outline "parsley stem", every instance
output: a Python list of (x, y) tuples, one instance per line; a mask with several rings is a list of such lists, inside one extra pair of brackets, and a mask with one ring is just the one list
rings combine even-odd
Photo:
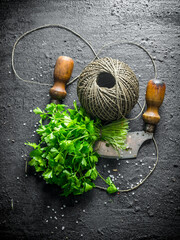
[(103, 190), (107, 191), (107, 188), (96, 185), (95, 186), (95, 187)]
[(97, 172), (98, 174), (103, 181), (106, 182), (106, 180), (102, 177), (98, 171)]
[(78, 138), (72, 140), (75, 141), (76, 141), (83, 138), (88, 137), (88, 135), (84, 135)]

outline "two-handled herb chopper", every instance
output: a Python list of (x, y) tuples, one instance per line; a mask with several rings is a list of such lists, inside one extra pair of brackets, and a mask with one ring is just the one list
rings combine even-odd
[[(157, 124), (160, 120), (160, 116), (158, 112), (164, 98), (166, 86), (161, 80), (154, 79), (149, 81), (147, 87), (146, 92), (146, 96), (147, 110), (143, 115), (143, 119), (146, 125), (145, 127), (145, 131), (128, 132), (127, 137), (126, 143), (127, 147), (126, 150), (118, 149), (118, 151), (111, 146), (106, 144), (106, 142), (102, 141), (97, 141), (93, 150), (97, 151), (100, 156), (106, 158), (110, 158), (131, 159), (136, 158), (139, 150), (142, 144), (146, 141), (153, 138), (154, 131)], [(61, 99), (65, 98), (66, 94), (65, 87), (71, 76), (73, 69), (74, 63), (71, 57), (61, 56), (57, 59), (54, 71), (54, 86), (50, 90), (50, 94), (52, 98), (52, 102), (58, 104)]]

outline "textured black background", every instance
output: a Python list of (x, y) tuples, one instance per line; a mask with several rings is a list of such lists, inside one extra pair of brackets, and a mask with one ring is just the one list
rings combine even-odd
[[(30, 1), (1, 0), (0, 9), (0, 70), (1, 75), (0, 98), (0, 137), (1, 141), (0, 148), (0, 235), (1, 239), (105, 239), (180, 239), (180, 202), (179, 189), (180, 170), (179, 121), (180, 101), (179, 74), (180, 52), (179, 44), (180, 40), (180, 6), (178, 0), (132, 0), (128, 1), (122, 0), (76, 0)], [(59, 189), (55, 186), (46, 185), (42, 179), (34, 175), (33, 169), (28, 168), (28, 174), (24, 172), (26, 159), (25, 154), (29, 154), (30, 148), (24, 146), (25, 141), (38, 141), (38, 137), (33, 132), (38, 118), (30, 111), (38, 106), (43, 109), (50, 100), (48, 95), (49, 87), (40, 86), (21, 82), (14, 76), (11, 66), (11, 53), (14, 42), (22, 33), (44, 24), (62, 24), (83, 35), (93, 46), (97, 52), (102, 45), (118, 39), (136, 42), (147, 48), (154, 58), (158, 69), (158, 77), (166, 83), (167, 89), (164, 102), (160, 110), (161, 120), (157, 128), (155, 136), (159, 146), (160, 158), (157, 169), (149, 179), (137, 191), (111, 196), (102, 191), (95, 189), (82, 196), (64, 198), (59, 196)], [(86, 64), (92, 60), (93, 55), (89, 48), (80, 40), (65, 30), (57, 29), (45, 29), (27, 36), (17, 47), (15, 58), (17, 72), (25, 79), (53, 84), (53, 70), (56, 59), (60, 55), (67, 55), (72, 57), (75, 62), (73, 76), (78, 75)], [(104, 176), (108, 176), (108, 170), (115, 175), (121, 173), (124, 177), (117, 179), (116, 184), (121, 188), (126, 188), (137, 182), (146, 175), (155, 162), (154, 149), (152, 142), (145, 144), (141, 150), (137, 159), (130, 161), (121, 161), (120, 166), (113, 160), (99, 160), (98, 168)], [(145, 53), (133, 46), (123, 45), (116, 45), (106, 49), (100, 56), (110, 56), (126, 62), (133, 69), (140, 81), (140, 102), (144, 100), (146, 84), (153, 76), (153, 69), (150, 61)], [(73, 99), (77, 100), (76, 83), (67, 88), (68, 94), (65, 103), (72, 107)], [(131, 131), (143, 129), (143, 122), (141, 118), (130, 123)], [(139, 109), (135, 106), (132, 116), (138, 113)], [(113, 173), (112, 169), (118, 167), (118, 173)], [(14, 209), (10, 208), (12, 199), (14, 203)], [(97, 180), (98, 184), (102, 184), (101, 180)]]

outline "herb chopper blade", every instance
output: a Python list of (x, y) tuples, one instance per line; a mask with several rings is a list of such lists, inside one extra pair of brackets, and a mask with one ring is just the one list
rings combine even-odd
[[(142, 144), (146, 141), (153, 138), (153, 134), (155, 129), (156, 124), (160, 121), (160, 117), (158, 111), (163, 101), (165, 93), (166, 85), (160, 80), (154, 79), (149, 81), (147, 87), (146, 92), (146, 96), (147, 110), (143, 115), (143, 119), (146, 124), (145, 131), (128, 132), (127, 136), (126, 143), (127, 148), (125, 150), (119, 149), (117, 150), (103, 141), (97, 141), (95, 144), (94, 149), (102, 158), (131, 159), (136, 158), (139, 150)], [(71, 57), (61, 56), (57, 60), (55, 65), (54, 74), (54, 86), (50, 90), (50, 95), (52, 99), (51, 102), (58, 104), (61, 99), (65, 98), (66, 94), (65, 85), (69, 80), (71, 76), (73, 69), (74, 63)]]

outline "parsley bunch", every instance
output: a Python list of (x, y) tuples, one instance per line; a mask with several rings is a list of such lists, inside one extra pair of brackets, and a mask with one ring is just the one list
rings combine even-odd
[[(30, 154), (31, 160), (28, 165), (35, 167), (36, 172), (42, 172), (43, 177), (47, 183), (59, 185), (63, 191), (62, 195), (67, 196), (70, 194), (78, 195), (88, 191), (95, 187), (96, 187), (93, 181), (99, 176), (110, 186), (106, 189), (108, 193), (112, 193), (117, 192), (117, 189), (109, 177), (105, 180), (98, 172), (95, 165), (97, 164), (99, 155), (93, 150), (94, 143), (101, 138), (109, 142), (112, 146), (117, 147), (121, 146), (123, 148), (128, 125), (123, 120), (123, 124), (118, 124), (118, 142), (115, 135), (116, 135), (117, 123), (115, 123), (115, 129), (111, 123), (110, 126), (111, 131), (108, 131), (108, 126), (102, 127), (100, 119), (92, 120), (83, 108), (77, 106), (76, 102), (74, 102), (74, 109), (66, 109), (67, 106), (60, 104), (57, 105), (53, 103), (47, 105), (45, 109), (47, 111), (42, 111), (39, 107), (34, 110), (34, 114), (39, 114), (41, 118), (39, 127), (36, 131), (40, 136), (40, 140), (39, 144), (33, 143), (25, 143), (35, 149)], [(42, 121), (48, 118), (48, 124), (44, 125)], [(119, 125), (121, 125), (121, 133), (120, 135)]]

